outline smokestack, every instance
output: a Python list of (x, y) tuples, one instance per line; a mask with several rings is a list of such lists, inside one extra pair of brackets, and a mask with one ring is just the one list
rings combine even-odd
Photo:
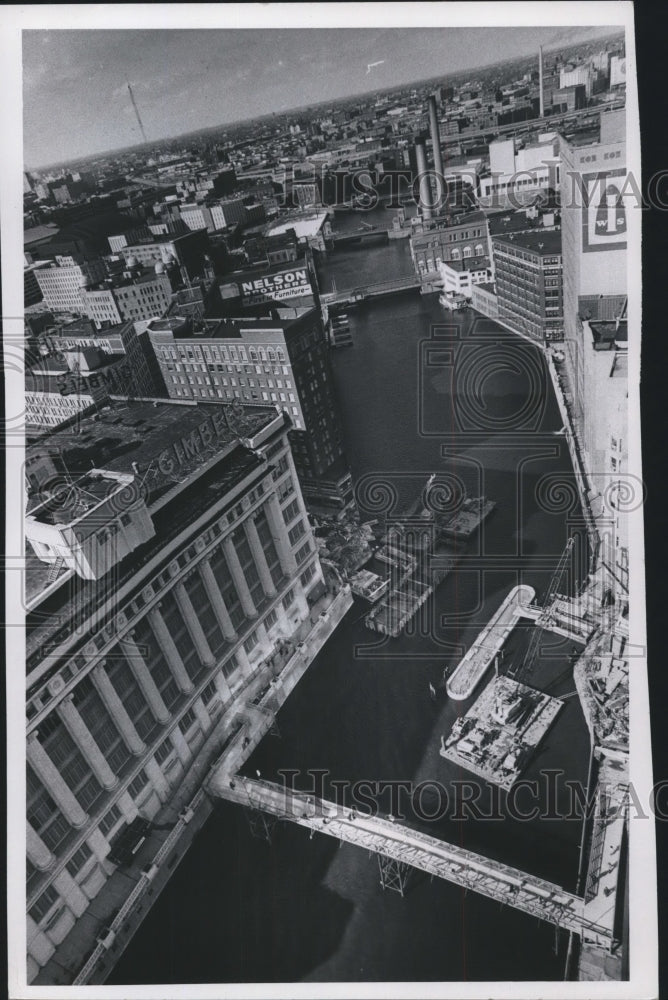
[(431, 219), (433, 215), (432, 206), (433, 208), (430, 180), (428, 173), (425, 145), (423, 138), (415, 141), (416, 161), (419, 180), (419, 190), (420, 212), (424, 219)]
[(443, 163), (441, 154), (440, 137), (437, 115), (437, 107), (436, 96), (432, 94), (428, 99), (429, 124), (433, 150), (434, 165), (434, 169), (436, 176), (436, 204), (438, 210), (443, 208), (444, 182)]
[(544, 103), (543, 80), (543, 47), (539, 45), (539, 109), (540, 117), (544, 118)]

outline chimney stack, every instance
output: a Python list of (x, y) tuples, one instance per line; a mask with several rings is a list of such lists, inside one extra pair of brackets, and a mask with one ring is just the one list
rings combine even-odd
[(543, 81), (543, 47), (539, 45), (539, 110), (540, 118), (544, 118), (544, 95), (543, 88), (544, 90)]
[(433, 208), (431, 187), (427, 164), (425, 144), (423, 139), (419, 139), (415, 141), (416, 162), (419, 181), (419, 191), (420, 213), (424, 219), (431, 219), (433, 215)]
[(430, 131), (433, 149), (434, 169), (436, 176), (436, 205), (438, 209), (442, 209), (445, 186), (440, 141), (440, 135), (437, 114), (437, 107), (436, 96), (432, 94), (428, 99), (428, 108)]

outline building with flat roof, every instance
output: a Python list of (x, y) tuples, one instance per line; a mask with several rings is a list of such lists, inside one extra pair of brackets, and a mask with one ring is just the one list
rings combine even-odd
[(439, 280), (439, 265), (443, 262), (457, 261), (466, 258), (489, 256), (491, 251), (485, 213), (476, 210), (466, 214), (453, 216), (445, 220), (439, 220), (431, 224), (425, 222), (423, 230), (413, 233), (410, 238), (411, 255), (416, 273), (423, 281)]
[(329, 605), (314, 539), (305, 510), (287, 438), (289, 423), (273, 406), (247, 409), (203, 404), (147, 401), (115, 406), (81, 419), (75, 431), (63, 429), (27, 449), (30, 497), (25, 522), (28, 551), (25, 567), (27, 740), (27, 918), (28, 982), (71, 983), (83, 960), (108, 933), (100, 907), (125, 897), (143, 876), (140, 870), (120, 869), (120, 844), (139, 817), (146, 831), (179, 800), (186, 771), (237, 733), (239, 710), (280, 675), (286, 642), (310, 629), (312, 606)]
[(153, 234), (147, 229), (145, 233), (132, 241), (120, 246), (115, 242), (116, 251), (124, 257), (127, 263), (130, 258), (142, 266), (154, 266), (159, 263), (169, 266), (176, 263), (188, 279), (194, 279), (203, 275), (205, 270), (205, 259), (210, 249), (209, 237), (206, 229), (189, 230), (184, 226), (186, 232)]
[(283, 234), (292, 229), (295, 233), (298, 243), (305, 247), (310, 247), (324, 252), (326, 248), (325, 240), (331, 231), (327, 211), (304, 211), (283, 216), (279, 221), (269, 224), (264, 230), (264, 235), (270, 237)]
[(82, 310), (100, 328), (105, 324), (119, 324), (128, 320), (136, 322), (162, 315), (170, 305), (172, 294), (172, 284), (163, 264), (159, 263), (152, 267), (144, 267), (136, 264), (132, 257), (127, 257), (126, 268), (122, 275), (110, 276), (95, 284), (88, 282), (81, 288)]
[(490, 259), (485, 256), (478, 256), (441, 262), (439, 266), (439, 271), (443, 284), (444, 293), (462, 294), (471, 302), (473, 292), (472, 291), (474, 285), (490, 282)]
[(264, 310), (264, 315), (241, 315), (231, 318), (205, 320), (172, 316), (152, 321), (147, 328), (169, 395), (177, 399), (236, 401), (241, 405), (275, 404), (287, 413), (293, 425), (290, 437), (303, 491), (309, 502), (341, 508), (352, 500), (352, 482), (344, 460), (342, 437), (326, 339), (319, 308), (274, 308)]
[(32, 272), (41, 293), (45, 307), (56, 312), (71, 312), (80, 313), (84, 311), (82, 293), (87, 284), (102, 280), (107, 274), (107, 269), (103, 259), (92, 260), (76, 259), (71, 256), (59, 256), (54, 260), (34, 268)]
[(551, 132), (544, 136), (539, 136), (537, 141), (528, 143), (517, 149), (515, 139), (498, 140), (489, 144), (490, 160), (490, 175), (480, 178), (479, 204), (486, 207), (520, 207), (529, 203), (538, 195), (544, 194), (550, 190), (558, 190), (560, 181), (559, 140)]
[(167, 393), (161, 371), (147, 336), (144, 332), (137, 332), (136, 323), (132, 320), (119, 324), (104, 324), (98, 329), (91, 319), (86, 318), (53, 327), (42, 334), (42, 343), (49, 352), (58, 354), (80, 348), (96, 348), (106, 356), (125, 356), (126, 363), (114, 369), (114, 378), (109, 381), (109, 391), (119, 395), (142, 397), (166, 397)]
[(39, 363), (26, 373), (24, 377), (26, 430), (28, 434), (37, 431), (51, 430), (96, 406), (107, 404), (112, 393), (126, 395), (133, 374), (123, 355), (107, 355), (94, 346), (82, 346), (42, 357)]
[(560, 231), (516, 232), (492, 238), (498, 317), (513, 329), (541, 343), (563, 340), (562, 252)]

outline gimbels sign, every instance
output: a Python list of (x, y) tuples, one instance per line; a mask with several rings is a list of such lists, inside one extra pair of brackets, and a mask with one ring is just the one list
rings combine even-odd
[(293, 298), (308, 296), (313, 294), (309, 274), (307, 268), (297, 268), (292, 270), (287, 270), (245, 281), (239, 283), (242, 298), (245, 305), (252, 305), (258, 303), (273, 301), (282, 301)]

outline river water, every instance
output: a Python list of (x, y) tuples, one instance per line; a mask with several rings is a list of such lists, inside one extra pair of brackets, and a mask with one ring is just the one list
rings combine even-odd
[[(385, 639), (363, 627), (364, 604), (357, 601), (278, 715), (280, 735), (267, 737), (248, 762), (247, 773), (275, 779), (279, 767), (300, 771), (295, 784), (310, 788), (309, 768), (326, 770), (324, 793), (334, 796), (330, 780), (436, 781), (454, 803), (458, 782), (473, 777), (439, 755), (440, 737), (470, 705), (447, 700), (442, 674), (456, 662), (513, 585), (527, 582), (543, 597), (570, 532), (581, 529), (569, 457), (543, 359), (535, 348), (472, 313), (446, 315), (435, 297), (411, 292), (349, 312), (355, 346), (332, 354), (347, 450), (364, 519), (396, 515), (420, 494), (431, 472), (446, 498), (452, 489), (492, 498), (498, 506), (455, 570), (436, 590), (411, 628), (398, 639)], [(418, 872), (411, 874), (406, 897), (380, 890), (377, 859), (358, 849), (287, 824), (274, 827), (271, 845), (250, 836), (242, 810), (220, 803), (120, 961), (109, 983), (562, 979), (566, 941), (546, 924)], [(505, 795), (480, 782), (479, 809), (497, 819), (446, 814), (431, 822), (409, 811), (406, 821), (438, 836), (575, 889), (581, 822), (562, 818), (523, 821), (510, 815)], [(537, 781), (538, 798), (517, 798), (517, 809), (548, 805), (550, 771), (559, 815), (571, 804), (564, 781), (586, 782), (590, 742), (569, 669), (570, 644), (553, 636), (542, 644), (529, 683), (564, 699), (563, 708), (522, 777)], [(335, 252), (319, 264), (322, 291), (411, 273), (408, 241)], [(587, 572), (584, 544), (558, 589), (571, 592)], [(506, 656), (523, 656), (530, 629), (516, 629)], [(337, 228), (354, 228), (355, 216), (337, 220)], [(423, 811), (439, 810), (426, 794)]]

